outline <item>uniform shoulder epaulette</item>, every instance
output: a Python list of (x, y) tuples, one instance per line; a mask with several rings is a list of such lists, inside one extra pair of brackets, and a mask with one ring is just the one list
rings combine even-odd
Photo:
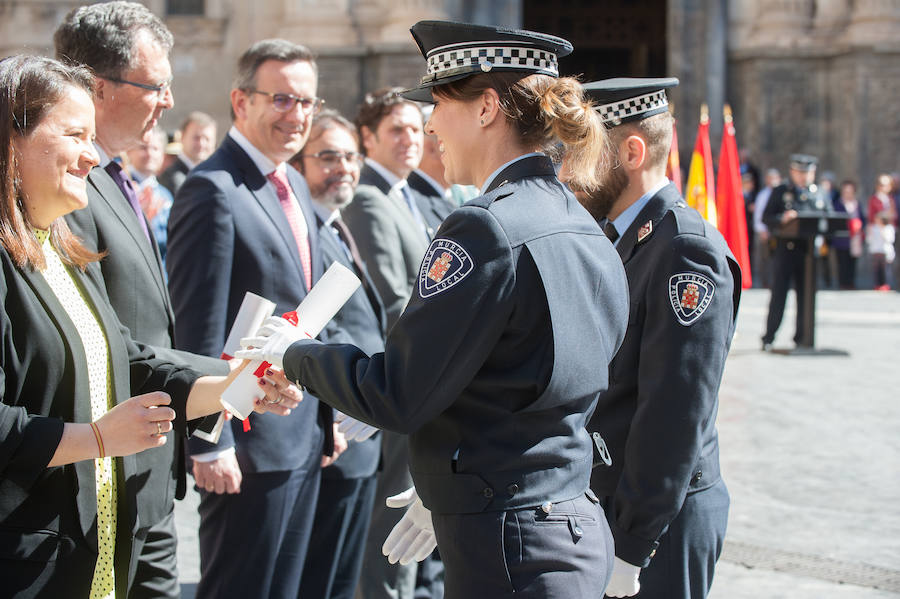
[(466, 206), (477, 206), (483, 208), (488, 209), (492, 203), (496, 201), (512, 194), (512, 190), (508, 188), (506, 189), (502, 186), (487, 193), (467, 201)]
[(676, 228), (676, 234), (690, 234), (706, 236), (706, 224), (700, 213), (691, 208), (681, 201), (675, 204), (671, 212), (675, 218)]

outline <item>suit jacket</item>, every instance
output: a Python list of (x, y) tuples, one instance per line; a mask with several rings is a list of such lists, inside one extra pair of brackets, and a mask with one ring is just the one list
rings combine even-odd
[[(383, 351), (386, 331), (386, 316), (384, 308), (373, 282), (366, 269), (362, 274), (363, 285), (354, 293), (333, 319), (338, 330), (328, 338), (330, 342), (355, 344), (369, 355)], [(377, 468), (380, 456), (380, 432), (364, 442), (351, 441), (347, 449), (333, 464), (322, 471), (323, 478), (361, 478), (373, 475)], [(318, 218), (319, 230), (323, 260), (326, 265), (337, 262), (356, 272), (352, 260), (348, 257), (343, 245), (331, 227)]]
[[(65, 217), (71, 230), (82, 239), (87, 248), (108, 254), (99, 262), (108, 297), (119, 319), (129, 330), (132, 338), (153, 348), (156, 355), (171, 362), (190, 365), (194, 369), (207, 374), (228, 374), (228, 363), (173, 350), (175, 329), (173, 312), (162, 270), (158, 247), (152, 235), (149, 242), (142, 230), (137, 216), (115, 182), (103, 168), (94, 168), (88, 176), (87, 190), (89, 203), (86, 208), (71, 213)], [(140, 453), (138, 460), (147, 464), (155, 486), (167, 492), (158, 494), (159, 502), (155, 509), (145, 515), (149, 518), (161, 519), (171, 512), (174, 498), (184, 498), (186, 487), (186, 474), (184, 464), (185, 448), (181, 442), (173, 442)]]
[[(250, 158), (229, 135), (208, 160), (193, 169), (176, 196), (169, 220), (169, 247), (167, 257), (170, 290), (176, 317), (177, 347), (209, 356), (218, 356), (246, 291), (250, 291), (275, 302), (277, 314), (293, 310), (306, 295), (304, 276), (294, 237), (274, 189)], [(200, 453), (235, 446), (239, 465), (246, 472), (258, 472), (292, 470), (304, 463), (311, 451), (322, 452), (323, 433), (331, 438), (331, 410), (320, 409), (317, 400), (307, 394), (299, 406), (287, 417), (253, 414), (251, 431), (244, 432), (239, 419), (232, 419), (224, 429), (217, 446), (198, 439), (191, 439), (191, 453)], [(305, 180), (295, 169), (288, 167), (288, 179), (308, 224), (313, 283), (323, 274), (323, 268), (315, 217)]]
[(178, 156), (157, 178), (160, 184), (170, 191), (174, 197), (178, 190), (185, 180), (190, 170), (190, 168)]
[(659, 191), (644, 207), (627, 231), (623, 232), (616, 247), (627, 273), (630, 303), (628, 329), (622, 346), (610, 365), (610, 388), (602, 394), (588, 427), (599, 449), (605, 441), (611, 466), (598, 459), (592, 474), (592, 488), (598, 496), (609, 497), (613, 504), (610, 526), (614, 536), (617, 556), (633, 564), (646, 567), (661, 535), (681, 510), (686, 494), (709, 488), (719, 480), (718, 438), (715, 425), (719, 387), (733, 334), (741, 288), (740, 269), (721, 235), (684, 202), (672, 184)]
[(453, 204), (428, 181), (419, 174), (418, 170), (413, 170), (408, 177), (407, 182), (414, 193), (419, 209), (432, 231), (437, 231), (441, 223), (457, 206)]
[[(2, 309), (0, 313), (0, 381), (3, 393), (0, 408), (0, 486), (0, 572), (6, 597), (84, 596), (88, 594), (98, 550), (96, 531), (96, 496), (93, 459), (61, 467), (47, 467), (63, 433), (64, 422), (91, 422), (88, 361), (81, 338), (60, 302), (40, 273), (16, 267), (5, 250), (0, 249)], [(175, 431), (166, 445), (186, 435), (185, 406), (190, 387), (199, 374), (155, 358), (152, 349), (132, 341), (109, 304), (99, 269), (92, 263), (85, 274), (73, 269), (73, 276), (95, 309), (108, 343), (113, 399), (118, 404), (134, 395), (162, 389), (171, 395), (176, 414)], [(166, 495), (147, 468), (156, 466), (136, 455), (117, 458), (118, 509), (115, 559), (117, 596), (125, 596), (135, 569), (134, 543), (155, 520), (161, 495)]]
[[(419, 266), (428, 246), (428, 241), (410, 211), (403, 197), (398, 192), (391, 192), (389, 183), (372, 168), (367, 165), (361, 170), (360, 181), (352, 202), (343, 210), (342, 216), (353, 234), (362, 256), (369, 268), (370, 273), (387, 311), (388, 327), (392, 327), (406, 306), (418, 275)], [(423, 216), (429, 222), (429, 218), (423, 210)]]

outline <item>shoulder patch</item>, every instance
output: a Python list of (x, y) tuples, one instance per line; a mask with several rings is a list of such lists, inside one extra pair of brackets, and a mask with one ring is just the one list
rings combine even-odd
[(426, 253), (421, 266), (419, 280), (419, 295), (424, 299), (447, 290), (461, 281), (473, 271), (474, 263), (468, 252), (460, 244), (448, 239), (437, 238), (433, 240)]
[(715, 284), (707, 277), (695, 272), (685, 272), (672, 275), (669, 280), (669, 293), (671, 305), (678, 321), (685, 326), (689, 326), (698, 320), (709, 306), (715, 292)]

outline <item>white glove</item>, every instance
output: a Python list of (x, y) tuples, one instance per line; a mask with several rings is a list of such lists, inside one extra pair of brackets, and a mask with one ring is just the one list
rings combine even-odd
[(376, 433), (379, 429), (351, 417), (341, 412), (336, 411), (335, 416), (335, 420), (338, 424), (338, 431), (344, 435), (347, 441), (354, 441), (361, 442), (366, 440)]
[(424, 560), (436, 548), (436, 543), (430, 511), (424, 507), (416, 492), (415, 486), (404, 492), (386, 499), (386, 506), (393, 508), (398, 508), (410, 506), (399, 522), (392, 530), (382, 547), (383, 554), (388, 557), (388, 561), (393, 564), (398, 562), (403, 565)]
[(624, 561), (617, 557), (615, 557), (613, 568), (609, 584), (606, 589), (605, 594), (610, 597), (628, 597), (636, 595), (640, 588), (639, 577), (641, 568)]
[(235, 352), (235, 358), (265, 361), (269, 362), (279, 368), (283, 368), (283, 356), (290, 345), (299, 340), (309, 338), (301, 329), (285, 319), (277, 316), (271, 316), (265, 320), (254, 336), (241, 339), (242, 350)]

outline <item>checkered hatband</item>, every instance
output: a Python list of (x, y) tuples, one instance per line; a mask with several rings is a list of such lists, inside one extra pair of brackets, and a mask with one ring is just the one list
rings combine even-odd
[(445, 46), (432, 50), (427, 56), (427, 74), (423, 79), (423, 83), (459, 73), (483, 71), (488, 72), (494, 69), (510, 69), (532, 71), (558, 77), (557, 55), (552, 52), (525, 45), (511, 45), (500, 42), (478, 42), (478, 45), (461, 45)]
[(599, 106), (596, 109), (600, 116), (602, 122), (617, 125), (624, 121), (653, 111), (660, 112), (668, 106), (665, 90), (660, 90), (641, 96)]

